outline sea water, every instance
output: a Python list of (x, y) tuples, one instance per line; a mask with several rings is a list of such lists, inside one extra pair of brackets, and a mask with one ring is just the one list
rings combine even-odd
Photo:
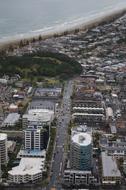
[(123, 7), (126, 7), (126, 0), (0, 0), (0, 41), (2, 41), (15, 38), (22, 38), (25, 36), (32, 36), (43, 33), (44, 32), (52, 31), (59, 28), (70, 27), (76, 23), (86, 21), (84, 20), (89, 19), (97, 15), (97, 16), (101, 14), (102, 13), (106, 13), (110, 10), (117, 9), (119, 9)]

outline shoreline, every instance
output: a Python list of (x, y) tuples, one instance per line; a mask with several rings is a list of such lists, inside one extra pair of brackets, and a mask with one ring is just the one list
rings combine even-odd
[[(22, 47), (27, 45), (26, 42), (33, 43), (38, 42), (40, 37), (41, 37), (41, 41), (49, 38), (58, 37), (64, 36), (68, 34), (74, 34), (76, 31), (76, 33), (80, 31), (84, 31), (91, 28), (95, 27), (105, 22), (109, 23), (110, 22), (114, 19), (116, 19), (126, 14), (126, 8), (124, 8), (122, 9), (117, 10), (112, 10), (107, 13), (102, 13), (92, 19), (84, 21), (83, 21), (80, 23), (76, 23), (70, 26), (65, 27), (61, 28), (56, 26), (57, 29), (50, 31), (41, 32), (41, 33), (29, 36), (23, 37), (19, 37), (11, 40), (3, 41), (5, 42), (0, 42), (0, 51), (4, 51), (8, 50), (10, 46), (14, 48), (19, 47), (21, 41), (23, 42), (23, 46)], [(33, 42), (33, 38), (35, 41)]]

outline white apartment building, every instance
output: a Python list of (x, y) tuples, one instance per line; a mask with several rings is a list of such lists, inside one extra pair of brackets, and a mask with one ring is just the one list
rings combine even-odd
[(48, 141), (48, 138), (45, 139), (44, 132), (44, 131), (43, 127), (37, 126), (39, 127), (34, 128), (34, 126), (29, 126), (25, 131), (24, 129), (25, 143), (25, 150), (37, 150), (39, 151), (45, 149), (46, 146)]
[(7, 146), (7, 134), (1, 133), (0, 134), (0, 155), (1, 165), (7, 164), (8, 160)]
[(8, 178), (10, 183), (14, 183), (18, 184), (23, 183), (34, 182), (42, 178), (42, 173), (44, 169), (45, 162), (45, 158), (21, 158), (21, 160), (19, 166), (13, 167), (8, 173)]

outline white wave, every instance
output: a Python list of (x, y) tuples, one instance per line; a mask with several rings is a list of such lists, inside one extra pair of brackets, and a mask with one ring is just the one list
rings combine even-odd
[(95, 10), (88, 12), (85, 16), (72, 18), (65, 22), (61, 23), (63, 21), (55, 21), (52, 26), (48, 26), (35, 30), (31, 30), (26, 33), (16, 34), (12, 36), (3, 36), (0, 40), (0, 42), (6, 42), (12, 40), (22, 39), (25, 38), (32, 37), (42, 34), (40, 35), (44, 35), (58, 32), (62, 32), (66, 30), (72, 29), (81, 25), (83, 25), (87, 23), (96, 19), (107, 15), (108, 14), (113, 13), (124, 8), (126, 8), (126, 3), (121, 3), (114, 6), (112, 5), (114, 4), (104, 7), (101, 12), (98, 12)]

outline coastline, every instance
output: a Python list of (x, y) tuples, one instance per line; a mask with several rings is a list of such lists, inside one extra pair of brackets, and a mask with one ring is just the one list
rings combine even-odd
[[(100, 14), (96, 16), (91, 19), (84, 20), (80, 22), (72, 24), (71, 26), (67, 26), (62, 28), (61, 26), (61, 28), (57, 26), (55, 30), (53, 29), (49, 31), (41, 32), (38, 34), (32, 34), (28, 36), (13, 38), (12, 40), (8, 40), (6, 41), (0, 42), (0, 51), (5, 50), (6, 50), (11, 46), (13, 46), (15, 48), (20, 45), (21, 40), (24, 44), (24, 47), (27, 40), (30, 43), (34, 43), (33, 40), (34, 38), (35, 42), (39, 41), (39, 39), (40, 35), (42, 39), (40, 40), (43, 40), (54, 37), (58, 37), (63, 36), (67, 34), (72, 34), (76, 32), (83, 31), (84, 31), (91, 28), (96, 27), (96, 26), (105, 22), (110, 22), (114, 19), (118, 18), (126, 14), (126, 7), (116, 10), (112, 10), (106, 13), (100, 13)], [(92, 16), (94, 16), (93, 14)]]

